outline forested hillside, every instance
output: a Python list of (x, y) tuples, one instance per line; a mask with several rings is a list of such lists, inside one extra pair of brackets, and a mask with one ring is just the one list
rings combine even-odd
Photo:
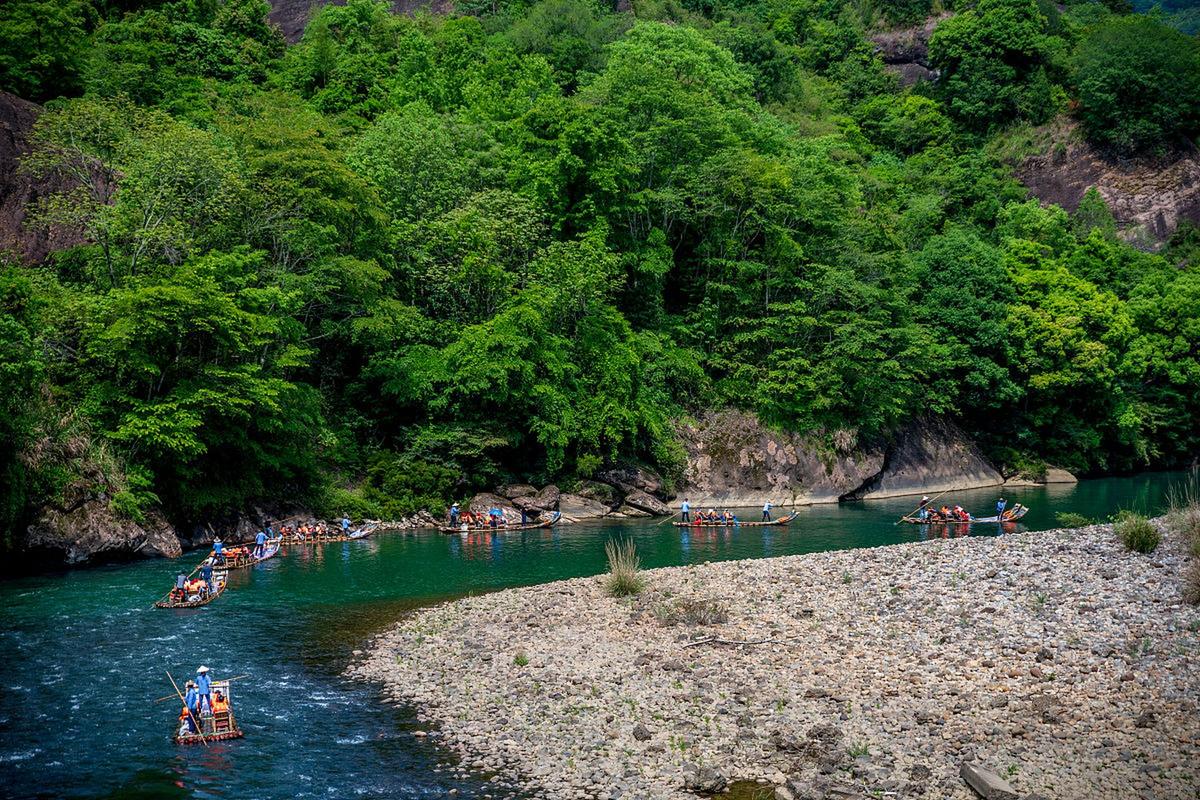
[[(9, 254), (0, 271), (0, 528), (16, 532), (43, 502), (61, 502), (67, 487), (103, 486), (117, 512), (137, 520), (156, 508), (183, 525), (269, 497), (357, 515), (398, 516), (507, 479), (570, 482), (629, 459), (677, 476), (683, 456), (675, 422), (705, 409), (738, 406), (785, 430), (879, 438), (921, 414), (955, 418), (1007, 469), (1050, 463), (1089, 473), (1185, 463), (1200, 445), (1200, 234), (1185, 226), (1155, 254), (1126, 245), (1095, 191), (1072, 214), (1031, 200), (999, 159), (1011, 130), (1071, 114), (1091, 142), (1115, 159), (1154, 158), (1191, 146), (1200, 127), (1200, 48), (1195, 37), (1111, 3), (986, 0), (936, 9), (922, 0), (693, 0), (458, 2), (455, 14), (402, 16), (371, 0), (320, 8), (296, 45), (286, 45), (261, 0), (9, 0), (0, 7), (0, 88), (44, 106), (20, 175), (50, 187), (29, 210), (25, 225), (74, 233), (81, 245), (57, 249), (41, 264)], [(928, 48), (938, 79), (904, 89), (875, 54), (869, 34), (945, 11)]]

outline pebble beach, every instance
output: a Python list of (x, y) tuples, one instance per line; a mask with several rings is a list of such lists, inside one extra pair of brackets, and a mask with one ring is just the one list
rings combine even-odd
[(964, 764), (980, 764), (1006, 782), (1016, 798), (1193, 800), (1200, 795), (1200, 610), (1180, 598), (1185, 553), (1167, 539), (1150, 555), (1128, 552), (1106, 524), (1076, 529), (930, 540), (894, 546), (644, 571), (645, 589), (636, 597), (610, 598), (603, 575), (497, 592), (419, 610), (379, 636), (349, 674), (379, 684), (386, 700), (415, 707), (424, 726), (415, 735), (435, 737), (455, 757), (453, 769), (488, 773), (500, 797), (515, 789), (549, 798), (693, 798), (743, 781), (758, 783), (767, 798), (976, 798), (959, 774)]

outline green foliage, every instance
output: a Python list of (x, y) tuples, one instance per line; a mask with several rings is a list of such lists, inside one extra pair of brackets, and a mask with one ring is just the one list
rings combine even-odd
[(1127, 154), (1142, 151), (1161, 152), (1181, 136), (1191, 136), (1200, 131), (1200, 45), (1196, 40), (1151, 18), (1134, 15), (1127, 17), (1115, 17), (1100, 24), (1081, 41), (1074, 58), (1073, 79), (1079, 98), (1078, 115), (1089, 138), (1097, 143)]
[(982, 0), (975, 7), (961, 12), (939, 24), (930, 42), (929, 57), (932, 64), (942, 72), (940, 82), (952, 113), (970, 127), (985, 130), (991, 125), (1019, 119), (1037, 123), (1047, 119), (1062, 105), (1047, 72), (1052, 66), (1052, 45), (1047, 36), (1047, 19), (1035, 0)]
[(1092, 524), (1093, 520), (1083, 515), (1072, 512), (1057, 512), (1055, 516), (1056, 522), (1060, 527), (1067, 528), (1078, 528), (1087, 526)]
[(8, 0), (0, 6), (0, 90), (8, 91), (28, 99), (40, 101), (62, 94), (72, 94), (78, 90), (87, 48), (86, 30), (89, 4), (81, 0)]
[(1123, 511), (1118, 514), (1114, 524), (1114, 531), (1125, 547), (1134, 552), (1146, 554), (1153, 552), (1158, 546), (1161, 540), (1161, 535), (1157, 528), (1144, 516), (1128, 511)]
[[(675, 423), (714, 406), (755, 410), (769, 425), (831, 437), (888, 436), (921, 415), (952, 415), (1008, 468), (1055, 462), (1084, 472), (1181, 463), (1200, 449), (1200, 288), (1195, 230), (1181, 229), (1161, 256), (1126, 246), (1098, 192), (1089, 192), (1073, 215), (1036, 204), (993, 155), (1036, 151), (1032, 125), (1066, 105), (1067, 66), (1080, 70), (1113, 29), (1165, 45), (1134, 77), (1177, 64), (1191, 45), (1101, 7), (1059, 9), (1045, 0), (986, 0), (939, 24), (930, 52), (943, 80), (902, 90), (882, 65), (864, 31), (922, 16), (933, 7), (903, 0), (876, 5), (715, 1), (639, 3), (636, 16), (585, 0), (467, 4), (477, 13), (394, 15), (384, 0), (321, 6), (297, 44), (285, 48), (259, 0), (57, 5), (20, 0), (0, 6), (0, 73), (7, 86), (40, 98), (63, 92), (40, 117), (20, 169), (49, 188), (28, 211), (29, 225), (80, 231), (84, 244), (55, 252), (45, 264), (0, 270), (0, 523), (10, 532), (44, 499), (87, 484), (103, 485), (117, 511), (135, 519), (160, 510), (182, 525), (269, 497), (336, 514), (387, 518), (444, 505), (503, 480), (575, 482), (615, 463), (642, 462), (679, 481), (687, 459)], [(1152, 118), (1167, 138), (1191, 130), (1154, 110), (1122, 115), (1116, 125)], [(1025, 126), (989, 146), (981, 135), (1015, 121)], [(1116, 97), (1127, 83), (1095, 82)]]

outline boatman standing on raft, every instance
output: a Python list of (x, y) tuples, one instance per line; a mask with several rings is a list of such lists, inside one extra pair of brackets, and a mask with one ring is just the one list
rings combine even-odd
[(351, 522), (347, 515), (344, 514), (341, 523), (343, 535), (348, 534)]
[(690, 502), (686, 497), (681, 506), (681, 520), (684, 522), (690, 522)]
[(771, 517), (770, 512), (773, 504), (769, 500), (765, 502), (762, 511), (762, 521), (767, 522), (771, 521)]
[(457, 527), (459, 522), (459, 516), (460, 512), (458, 502), (453, 502), (450, 508), (449, 514), (450, 526), (453, 527)]
[(997, 516), (998, 520), (1003, 520), (1005, 509), (1006, 511), (1007, 501), (1002, 495), (998, 500), (996, 504)]
[(210, 669), (203, 665), (198, 668), (195, 683), (196, 690), (199, 700), (198, 707), (202, 714), (206, 708), (210, 714), (212, 709), (211, 690), (211, 679), (208, 674)]
[(256, 545), (254, 553), (255, 558), (261, 558), (265, 550), (265, 545), (267, 538), (266, 533), (260, 530), (257, 534), (255, 539)]

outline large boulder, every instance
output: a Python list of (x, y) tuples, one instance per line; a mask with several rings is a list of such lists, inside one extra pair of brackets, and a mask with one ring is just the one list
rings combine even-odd
[(637, 491), (663, 496), (664, 480), (654, 471), (638, 466), (629, 465), (605, 470), (596, 475), (599, 480), (612, 485), (627, 493)]
[(61, 559), (66, 564), (78, 564), (99, 559), (144, 556), (179, 557), (183, 550), (173, 528), (159, 513), (152, 511), (146, 514), (144, 521), (139, 523), (116, 514), (110, 506), (110, 497), (100, 492), (85, 498), (80, 498), (66, 507), (49, 506), (43, 509), (34, 523), (28, 527), (23, 545), (24, 549)]
[(535, 495), (519, 497), (513, 500), (513, 505), (530, 513), (554, 510), (558, 505), (560, 494), (559, 488), (552, 484), (545, 487)]
[(519, 524), (521, 520), (521, 513), (508, 499), (492, 493), (481, 493), (475, 495), (468, 504), (468, 510), (472, 513), (486, 516), (491, 508), (495, 507), (500, 509), (505, 520), (510, 524)]
[(563, 516), (575, 519), (594, 518), (607, 516), (611, 509), (606, 505), (577, 494), (564, 493), (559, 497), (558, 510)]
[(929, 494), (1002, 485), (1004, 479), (960, 428), (944, 420), (919, 420), (900, 430), (888, 450), (886, 464), (879, 474), (851, 495), (856, 499), (884, 498), (925, 493)]
[(622, 494), (618, 489), (611, 485), (597, 481), (584, 480), (580, 482), (576, 494), (603, 504), (611, 510), (619, 508), (622, 504)]
[(672, 514), (672, 509), (659, 499), (642, 491), (631, 491), (625, 497), (625, 504), (655, 516), (665, 516)]
[(778, 504), (834, 502), (858, 489), (883, 469), (885, 450), (882, 444), (861, 444), (853, 433), (839, 432), (827, 437), (809, 436), (772, 430), (761, 424), (755, 415), (737, 409), (708, 412), (694, 423), (682, 426), (679, 432), (687, 452), (687, 461), (682, 488), (675, 498), (690, 500), (693, 506), (754, 507), (770, 500)]
[(1047, 467), (1044, 473), (1034, 475), (1020, 474), (1015, 475), (1005, 480), (1004, 485), (1011, 487), (1039, 487), (1057, 484), (1074, 484), (1079, 481), (1070, 471), (1055, 467)]

